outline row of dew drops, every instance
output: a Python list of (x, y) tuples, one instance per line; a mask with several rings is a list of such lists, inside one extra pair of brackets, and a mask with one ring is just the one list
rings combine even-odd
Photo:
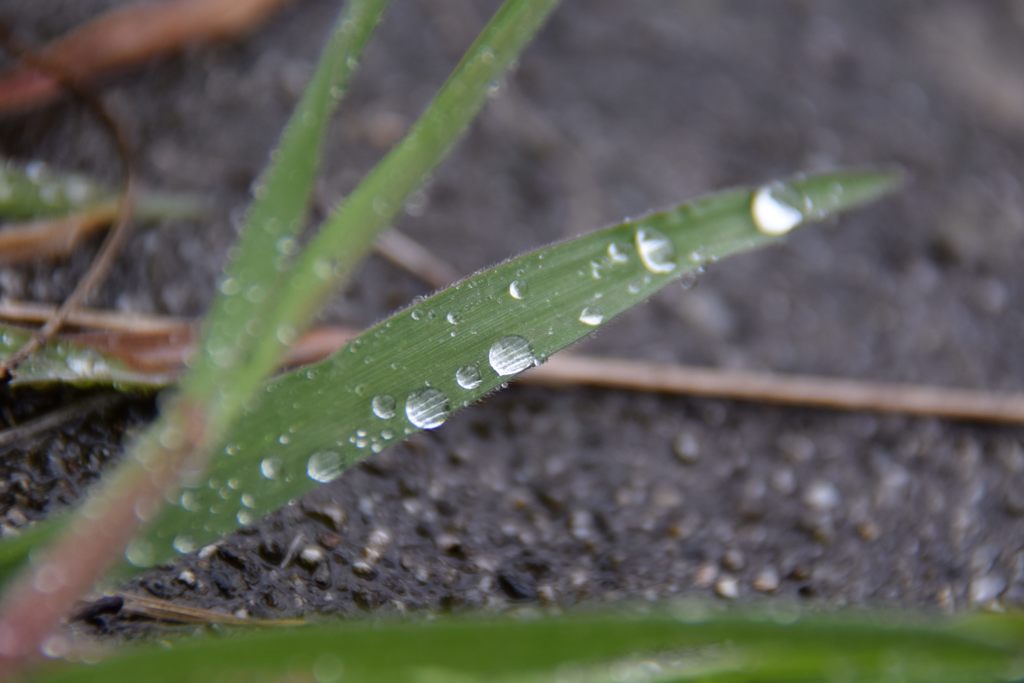
[[(782, 235), (803, 221), (808, 207), (799, 207), (784, 198), (789, 186), (776, 184), (762, 187), (752, 195), (751, 214), (755, 228), (768, 235)], [(634, 232), (634, 245), (641, 262), (650, 275), (668, 276), (675, 273), (678, 267), (676, 250), (672, 240), (652, 226), (638, 226)], [(499, 377), (510, 377), (540, 363), (528, 339), (518, 335), (506, 335), (494, 342), (488, 350), (488, 364)], [(429, 386), (410, 393), (404, 404), (405, 417), (415, 429), (432, 429), (442, 426), (450, 412), (450, 402), (444, 392)], [(306, 474), (313, 481), (324, 484), (338, 477), (344, 469), (345, 459), (336, 451), (325, 450), (314, 453), (307, 461)], [(603, 268), (628, 262), (630, 250), (626, 245), (613, 242), (608, 246), (606, 258), (591, 263), (591, 276), (599, 278)], [(380, 394), (370, 398), (371, 413), (380, 420), (392, 420), (398, 413), (399, 405), (392, 395)], [(478, 388), (484, 382), (479, 368), (472, 363), (456, 369), (455, 376), (456, 385), (468, 391)], [(369, 445), (375, 453), (396, 435), (390, 430), (381, 431), (381, 441), (371, 440), (366, 430), (358, 430), (349, 441), (362, 449)], [(268, 481), (282, 478), (283, 464), (279, 457), (265, 457), (259, 464), (260, 475)], [(578, 321), (586, 325), (595, 326), (603, 323), (604, 315), (596, 306), (588, 305), (581, 310)], [(238, 513), (238, 522), (244, 524), (252, 521), (249, 511), (256, 506), (252, 494), (244, 493), (239, 496), (244, 509)], [(508, 293), (513, 299), (522, 300), (527, 296), (527, 283), (517, 278), (509, 284)], [(172, 544), (178, 552), (190, 552), (195, 546), (187, 537), (177, 537)], [(649, 280), (645, 282), (629, 284), (629, 292), (635, 295)], [(193, 506), (186, 490), (181, 502), (185, 510)], [(697, 251), (690, 255), (691, 262), (698, 264), (705, 260)], [(450, 312), (445, 318), (451, 325), (458, 324), (458, 317)], [(285, 445), (288, 438), (285, 434), (278, 440)]]

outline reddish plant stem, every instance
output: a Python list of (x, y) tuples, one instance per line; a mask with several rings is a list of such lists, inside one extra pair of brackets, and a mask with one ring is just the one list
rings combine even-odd
[(74, 523), (11, 584), (0, 603), (0, 680), (6, 680), (21, 672), (44, 654), (48, 640), (79, 599), (121, 555), (122, 551), (145, 523), (156, 515), (166, 496), (175, 490), (180, 473), (190, 457), (206, 451), (207, 437), (203, 412), (199, 406), (178, 397), (168, 408), (164, 424), (183, 426), (179, 429), (165, 428), (160, 439), (139, 444), (139, 456), (89, 501)]

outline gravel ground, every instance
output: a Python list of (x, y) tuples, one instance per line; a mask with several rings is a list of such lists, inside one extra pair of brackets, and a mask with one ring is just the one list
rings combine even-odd
[[(1024, 271), (1017, 265), (1024, 246), (1024, 40), (1024, 11), (1014, 2), (624, 2), (570, 0), (560, 9), (450, 161), (440, 170), (399, 226), (465, 273), (532, 247), (704, 191), (805, 170), (883, 161), (905, 167), (912, 182), (898, 197), (776, 247), (714, 267), (691, 291), (673, 288), (620, 318), (581, 348), (589, 352), (645, 359), (1016, 391), (1024, 390)], [(682, 596), (953, 610), (1024, 603), (1024, 431), (1017, 428), (783, 408), (582, 388), (558, 390), (515, 387), (347, 473), (288, 507), (208, 548), (138, 577), (129, 587), (160, 597), (257, 616), (558, 605)], [(206, 308), (251, 182), (304, 82), (336, 2), (302, 0), (242, 43), (193, 49), (110, 80), (104, 89), (139, 144), (144, 177), (154, 187), (213, 195), (216, 215), (203, 223), (166, 225), (138, 232), (95, 303), (128, 310), (196, 316)], [(404, 130), (496, 4), (472, 0), (398, 1), (379, 31), (332, 135), (317, 205), (332, 205)], [(153, 412), (152, 401), (138, 400), (6, 449), (1, 465), (0, 514), (8, 529), (70, 502)], [(105, 141), (83, 111), (67, 104), (0, 121), (0, 152), (113, 177), (117, 170)], [(426, 290), (416, 279), (373, 256), (325, 318), (363, 326)], [(96, 250), (93, 243), (64, 263), (0, 269), (2, 295), (52, 301), (67, 293)], [(54, 36), (113, 1), (13, 2), (0, 12), (28, 40)], [(6, 424), (79, 400), (79, 393), (17, 393), (4, 396)], [(125, 629), (115, 616), (103, 616), (102, 628)]]

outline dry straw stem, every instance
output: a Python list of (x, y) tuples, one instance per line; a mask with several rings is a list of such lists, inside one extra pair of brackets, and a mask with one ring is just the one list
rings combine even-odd
[[(176, 50), (191, 42), (230, 38), (248, 31), (290, 0), (166, 0), (159, 2), (139, 2), (112, 10), (76, 28), (41, 49), (39, 58), (59, 68), (76, 82), (83, 83), (94, 79), (101, 74)], [(0, 111), (17, 111), (45, 105), (62, 95), (61, 79), (52, 71), (27, 60), (0, 77)]]
[[(1024, 394), (975, 390), (927, 385), (846, 379), (822, 376), (736, 370), (564, 353), (519, 377), (519, 382), (556, 387), (587, 386), (737, 400), (811, 408), (891, 413), (1010, 424), (1024, 424)], [(194, 353), (194, 322), (172, 317), (144, 316), (84, 308), (68, 322), (92, 330), (69, 338), (110, 354), (134, 368), (146, 370), (166, 376), (180, 371), (185, 360)], [(292, 346), (284, 364), (289, 367), (314, 363), (333, 354), (360, 333), (342, 326), (325, 326), (309, 331)], [(45, 305), (0, 300), (0, 320), (35, 322), (46, 319), (54, 309)]]

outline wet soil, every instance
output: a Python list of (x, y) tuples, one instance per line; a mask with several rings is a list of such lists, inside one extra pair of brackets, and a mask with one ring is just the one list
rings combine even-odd
[[(482, 118), (398, 225), (465, 273), (523, 250), (702, 192), (804, 170), (883, 162), (906, 168), (911, 182), (901, 195), (775, 247), (715, 266), (690, 292), (674, 287), (615, 321), (581, 347), (589, 352), (653, 360), (1024, 391), (1024, 270), (1018, 265), (1024, 249), (1024, 12), (1015, 2), (634, 2), (569, 0), (555, 15)], [(159, 597), (256, 616), (407, 611), (697, 597), (959, 610), (981, 605), (1024, 603), (1024, 429), (797, 409), (581, 388), (559, 390), (515, 387), (345, 474), (257, 524), (130, 584)], [(144, 177), (153, 187), (210, 194), (217, 204), (211, 219), (139, 230), (95, 303), (127, 310), (199, 316), (207, 305), (249, 188), (304, 81), (337, 3), (306, 0), (293, 4), (245, 42), (190, 50), (107, 81), (104, 90), (139, 143)], [(345, 193), (420, 110), (496, 3), (438, 0), (394, 4), (337, 119), (318, 188), (318, 213)], [(72, 500), (152, 413), (152, 399), (142, 399), (5, 449), (0, 514), (8, 530)], [(117, 167), (104, 139), (82, 110), (66, 104), (0, 122), (0, 151), (114, 177)], [(324, 319), (367, 325), (427, 289), (413, 277), (372, 256)], [(64, 263), (0, 270), (0, 292), (20, 299), (55, 300), (68, 292), (96, 249), (94, 243)], [(0, 11), (25, 39), (42, 41), (114, 2), (16, 2)], [(4, 398), (6, 424), (64, 404), (73, 396), (18, 392)]]

